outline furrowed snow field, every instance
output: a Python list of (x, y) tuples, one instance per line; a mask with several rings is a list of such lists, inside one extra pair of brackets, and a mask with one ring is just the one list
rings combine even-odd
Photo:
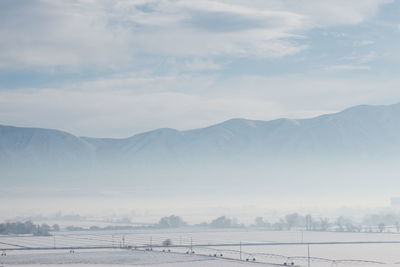
[[(276, 264), (293, 263), (298, 266), (308, 266), (308, 242), (354, 242), (377, 241), (400, 241), (400, 234), (394, 233), (360, 233), (293, 231), (265, 231), (254, 229), (231, 229), (209, 230), (192, 228), (159, 230), (112, 231), (58, 232), (48, 237), (24, 236), (0, 236), (0, 249), (33, 248), (49, 248), (45, 250), (6, 250), (7, 256), (0, 257), (0, 265), (9, 266), (44, 264), (48, 267), (55, 264), (61, 264), (65, 267), (69, 265), (74, 266), (98, 264), (114, 265), (157, 266), (237, 266), (272, 263)], [(400, 243), (385, 244), (310, 244), (310, 262), (312, 266), (375, 266), (384, 263), (388, 266), (399, 266), (400, 258)], [(170, 238), (171, 243), (170, 247), (164, 247), (161, 243)], [(298, 243), (295, 245), (268, 245), (271, 243)], [(69, 247), (75, 247), (75, 253), (69, 253)], [(59, 248), (68, 248), (61, 250), (49, 250), (54, 247)], [(255, 243), (266, 243), (263, 245), (253, 245)], [(97, 249), (78, 249), (87, 247)], [(144, 251), (150, 248), (154, 251)], [(107, 249), (98, 249), (102, 247), (107, 247)]]
[(35, 265), (40, 266), (55, 266), (62, 263), (62, 266), (122, 266), (129, 266), (133, 265), (138, 266), (209, 266), (242, 266), (246, 264), (245, 262), (240, 262), (228, 260), (211, 258), (206, 256), (196, 255), (191, 255), (171, 253), (166, 253), (154, 251), (136, 251), (115, 249), (117, 250), (103, 250), (85, 251), (77, 250), (72, 254), (68, 251), (34, 252), (15, 253), (1, 258), (0, 263), (9, 266), (22, 266), (26, 265), (33, 266)]

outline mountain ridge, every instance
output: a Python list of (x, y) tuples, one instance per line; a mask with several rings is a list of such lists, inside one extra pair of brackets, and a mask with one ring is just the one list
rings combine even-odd
[(0, 125), (0, 161), (7, 162), (2, 166), (26, 164), (59, 166), (78, 165), (87, 166), (95, 164), (106, 165), (110, 163), (133, 164), (163, 163), (179, 162), (225, 160), (241, 159), (256, 160), (260, 159), (308, 157), (314, 158), (332, 156), (338, 157), (352, 155), (359, 156), (370, 155), (375, 156), (387, 153), (398, 154), (400, 150), (400, 103), (386, 106), (382, 105), (378, 106), (362, 105), (348, 108), (340, 112), (304, 119), (291, 119), (283, 118), (267, 121), (236, 118), (202, 128), (181, 131), (170, 128), (162, 128), (137, 134), (126, 138), (102, 138), (78, 137), (67, 132), (53, 129), (22, 127)]

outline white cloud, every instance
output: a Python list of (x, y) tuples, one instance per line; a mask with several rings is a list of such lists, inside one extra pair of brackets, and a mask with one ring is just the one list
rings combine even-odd
[(364, 40), (360, 41), (355, 42), (355, 44), (353, 45), (358, 46), (369, 46), (375, 44), (375, 42), (371, 40)]
[(95, 68), (99, 66), (111, 66), (118, 61), (118, 65), (125, 63), (130, 47), (126, 41), (128, 37), (127, 33), (118, 29), (110, 32), (105, 25), (106, 21), (102, 20), (101, 9), (95, 2), (88, 2), (84, 5), (78, 2), (31, 1), (33, 3), (21, 1), (12, 3), (13, 7), (3, 8), (2, 14), (6, 13), (6, 23), (0, 26), (0, 37), (2, 41), (0, 45), (0, 66), (4, 68), (23, 68), (35, 66), (44, 67), (54, 66), (75, 67), (79, 66)]
[(325, 68), (326, 70), (331, 71), (361, 71), (370, 70), (370, 67), (365, 65), (333, 65)]
[(126, 137), (135, 133), (162, 127), (170, 127), (182, 129), (189, 129), (204, 126), (234, 117), (271, 112), (273, 105), (264, 100), (222, 97), (214, 97), (188, 94), (176, 92), (162, 92), (139, 94), (127, 90), (109, 91), (88, 91), (82, 90), (74, 91), (40, 90), (33, 94), (28, 92), (8, 93), (0, 93), (0, 121), (5, 124), (63, 129), (80, 135), (99, 136), (115, 136)]
[[(106, 75), (91, 81), (78, 81), (48, 89), (41, 88), (0, 92), (0, 123), (9, 124), (63, 129), (80, 135), (103, 136), (127, 136), (142, 131), (162, 127), (185, 129), (200, 127), (235, 117), (244, 117), (252, 119), (273, 119), (279, 117), (296, 117), (311, 116), (357, 104), (395, 102), (400, 98), (397, 88), (398, 82), (372, 81), (368, 76), (365, 80), (335, 79), (331, 77), (349, 72), (370, 70), (368, 64), (378, 58), (374, 51), (366, 52), (372, 42), (367, 40), (349, 43), (353, 50), (346, 52), (327, 67), (313, 76), (300, 71), (304, 76), (279, 75), (275, 77), (247, 76), (240, 72), (236, 78), (235, 71), (243, 71), (238, 67), (231, 73), (224, 72), (224, 63), (244, 58), (254, 60), (275, 58), (296, 54), (314, 45), (307, 37), (307, 31), (318, 28), (361, 23), (373, 17), (386, 0), (342, 0), (334, 1), (306, 0), (211, 0), (199, 1), (194, 0), (72, 1), (33, 0), (0, 2), (0, 67), (4, 70), (19, 69), (49, 72), (56, 68), (62, 72), (70, 69), (82, 71), (102, 69)], [(335, 39), (344, 39), (346, 35), (335, 30)], [(309, 63), (304, 55), (305, 70)], [(323, 59), (323, 55), (317, 53), (314, 57)], [(262, 61), (264, 66), (275, 61)], [(159, 64), (163, 68), (169, 71), (158, 71)], [(353, 44), (364, 46), (355, 48)]]
[(360, 104), (387, 104), (400, 101), (400, 94), (398, 90), (399, 81), (343, 79), (328, 77), (285, 76), (277, 77), (248, 76), (231, 78), (222, 82), (218, 79), (213, 79), (207, 76), (170, 76), (160, 77), (127, 75), (127, 77), (118, 77), (73, 85), (68, 89), (45, 89), (5, 91), (0, 92), (0, 123), (4, 124), (62, 129), (78, 135), (109, 137), (126, 137), (136, 133), (162, 127), (168, 127), (180, 129), (188, 129), (202, 127), (236, 117), (266, 120), (282, 117), (296, 118), (313, 116)]
[(192, 71), (215, 70), (219, 70), (222, 68), (221, 65), (220, 65), (209, 59), (205, 59), (195, 58), (195, 59), (188, 61), (185, 64), (186, 69)]
[(381, 5), (393, 2), (393, 0), (339, 0), (331, 1), (309, 0), (283, 0), (281, 4), (281, 8), (294, 11), (300, 14), (302, 14), (308, 17), (313, 27), (320, 27), (355, 24), (361, 23), (376, 15)]
[(375, 52), (373, 51), (371, 51), (365, 54), (354, 55), (345, 57), (344, 59), (347, 60), (360, 64), (364, 64), (369, 63), (373, 61), (378, 58)]
[(135, 57), (144, 53), (168, 56), (177, 56), (212, 57), (218, 55), (226, 55), (232, 57), (278, 57), (294, 54), (304, 50), (306, 46), (297, 42), (298, 38), (303, 38), (304, 30), (332, 25), (360, 23), (375, 14), (380, 5), (389, 2), (385, 0), (343, 1), (244, 1), (240, 0), (228, 1), (221, 0), (207, 1), (184, 0), (130, 1), (71, 1), (64, 2), (44, 0), (7, 2), (1, 3), (0, 12), (1, 21), (0, 26), (0, 67), (7, 68), (47, 67), (126, 68), (136, 62)]

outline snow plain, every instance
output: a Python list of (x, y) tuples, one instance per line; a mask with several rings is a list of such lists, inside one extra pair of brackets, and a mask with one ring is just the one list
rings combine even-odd
[[(389, 241), (400, 241), (400, 234), (394, 233), (362, 233), (286, 231), (265, 231), (258, 229), (228, 229), (210, 230), (191, 228), (182, 229), (126, 231), (70, 232), (61, 232), (49, 237), (15, 236), (0, 236), (0, 250), (17, 246), (35, 247), (92, 246), (110, 246), (114, 249), (77, 250), (72, 254), (65, 250), (7, 251), (7, 256), (0, 257), (0, 266), (34, 266), (38, 264), (44, 264), (49, 267), (62, 263), (64, 267), (75, 266), (84, 266), (88, 267), (94, 264), (98, 267), (102, 264), (109, 266), (167, 266), (211, 267), (224, 266), (254, 266), (261, 263), (281, 264), (294, 262), (297, 266), (307, 266), (308, 242), (326, 242)], [(399, 266), (400, 258), (400, 243), (391, 244), (346, 244), (310, 245), (311, 266), (376, 266), (386, 262), (385, 266)], [(303, 244), (293, 245), (276, 245), (246, 246), (245, 243), (259, 243), (261, 242), (269, 243), (280, 242), (298, 242)], [(162, 242), (169, 238), (173, 244), (182, 247), (161, 247)], [(135, 247), (141, 247), (137, 250), (119, 249), (120, 245)], [(240, 261), (240, 247), (231, 245), (242, 242), (242, 261)], [(191, 242), (196, 253), (194, 255), (185, 253), (190, 249)], [(244, 261), (247, 257), (251, 260), (256, 257), (256, 263)], [(153, 246), (153, 251), (145, 251), (145, 246)], [(226, 244), (226, 246), (212, 247), (216, 244)], [(162, 251), (170, 249), (171, 253)], [(202, 244), (204, 247), (195, 247)]]
[(95, 266), (116, 266), (120, 267), (125, 266), (177, 266), (226, 266), (244, 266), (246, 263), (229, 260), (219, 259), (206, 256), (196, 255), (190, 255), (174, 253), (165, 253), (157, 251), (137, 251), (116, 249), (114, 250), (96, 250), (90, 251), (76, 250), (75, 253), (69, 253), (70, 250), (38, 252), (13, 253), (1, 258), (0, 261), (4, 266), (41, 266), (46, 265), (47, 267), (52, 266)]

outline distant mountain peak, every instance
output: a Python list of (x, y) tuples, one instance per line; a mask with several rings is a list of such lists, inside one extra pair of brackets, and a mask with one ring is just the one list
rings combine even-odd
[(97, 164), (106, 165), (110, 162), (123, 162), (131, 164), (170, 161), (209, 160), (210, 157), (220, 159), (241, 158), (249, 160), (267, 158), (304, 156), (317, 158), (335, 155), (375, 155), (396, 152), (400, 151), (400, 104), (385, 106), (376, 106), (362, 105), (350, 108), (340, 112), (307, 119), (279, 119), (268, 121), (235, 118), (204, 128), (182, 131), (169, 128), (162, 128), (121, 139), (78, 137), (62, 131), (48, 129), (6, 126), (0, 126), (0, 162), (3, 166), (12, 165), (31, 164), (40, 166), (53, 165), (68, 166), (79, 162), (84, 165)]

